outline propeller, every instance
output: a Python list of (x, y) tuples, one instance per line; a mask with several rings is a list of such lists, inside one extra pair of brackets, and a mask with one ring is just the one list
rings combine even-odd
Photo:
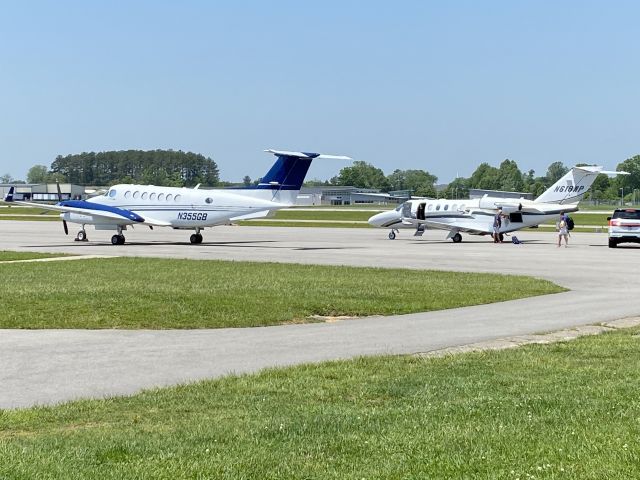
[[(58, 181), (56, 181), (56, 184), (58, 196), (58, 201), (61, 202), (62, 202), (62, 195), (60, 185)], [(65, 235), (68, 235), (68, 226), (66, 220), (63, 219), (62, 221), (63, 225), (63, 230), (64, 228)]]

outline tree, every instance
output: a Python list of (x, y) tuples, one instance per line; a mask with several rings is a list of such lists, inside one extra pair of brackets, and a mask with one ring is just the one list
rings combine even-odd
[(11, 175), (7, 173), (7, 174), (0, 176), (0, 183), (9, 184), (14, 182), (12, 175)]
[(551, 163), (547, 170), (546, 176), (546, 180), (549, 187), (555, 183), (569, 171), (569, 168), (565, 167), (563, 163), (559, 161)]
[(481, 163), (475, 171), (474, 171), (469, 179), (469, 188), (485, 189), (492, 190), (499, 190), (501, 186), (499, 171), (496, 167), (491, 167), (488, 163)]
[(523, 174), (519, 169), (516, 162), (508, 159), (505, 159), (500, 165), (499, 169), (500, 185), (500, 190), (516, 192), (520, 192), (524, 189)]
[(384, 191), (389, 191), (389, 183), (382, 170), (370, 164), (363, 161), (354, 161), (352, 166), (342, 168), (338, 176), (332, 178), (331, 183), (335, 185), (346, 186), (352, 186), (362, 188), (380, 189)]
[(243, 183), (245, 187), (247, 187), (251, 186), (252, 182), (251, 177), (247, 175), (243, 177)]
[(459, 199), (468, 198), (469, 194), (469, 186), (468, 188), (469, 180), (460, 176), (452, 181), (442, 193), (444, 198), (451, 199)]
[(640, 189), (640, 155), (635, 156), (630, 158), (617, 165), (616, 170), (619, 171), (624, 171), (629, 173), (629, 175), (619, 175), (615, 177), (615, 182), (610, 183), (615, 183), (617, 188), (623, 188), (630, 193), (635, 189)]
[(51, 172), (64, 176), (69, 182), (87, 185), (107, 185), (117, 183), (125, 183), (125, 179), (132, 179), (133, 182), (175, 186), (193, 186), (199, 183), (208, 186), (217, 186), (219, 179), (217, 164), (211, 159), (195, 153), (170, 150), (154, 150), (150, 151), (132, 150), (127, 151), (85, 152), (78, 154), (63, 156), (57, 156), (51, 166)]
[(391, 174), (387, 178), (390, 189), (397, 190), (410, 190), (414, 196), (434, 197), (436, 193), (434, 184), (437, 182), (437, 177), (424, 170), (401, 170), (397, 169)]
[(43, 165), (35, 165), (29, 169), (27, 175), (27, 182), (36, 184), (37, 183), (47, 183), (48, 171), (47, 167)]

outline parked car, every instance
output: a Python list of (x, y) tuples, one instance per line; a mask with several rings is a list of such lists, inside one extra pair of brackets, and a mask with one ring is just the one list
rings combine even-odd
[(611, 217), (606, 217), (609, 221), (608, 233), (609, 237), (609, 247), (614, 248), (620, 243), (631, 242), (640, 243), (640, 209), (629, 208), (623, 209), (615, 209)]

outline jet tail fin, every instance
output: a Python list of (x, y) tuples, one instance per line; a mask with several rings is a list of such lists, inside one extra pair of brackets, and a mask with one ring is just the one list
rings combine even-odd
[(553, 185), (538, 197), (534, 202), (568, 204), (577, 203), (590, 188), (596, 178), (600, 174), (614, 175), (621, 174), (629, 174), (626, 172), (618, 171), (614, 172), (610, 171), (604, 171), (602, 166), (583, 166), (571, 168), (568, 173), (561, 178)]
[(327, 155), (316, 153), (296, 152), (268, 149), (264, 152), (272, 153), (278, 158), (257, 186), (248, 188), (279, 190), (300, 190), (305, 177), (313, 159), (319, 159), (351, 160), (351, 157), (341, 156)]
[(287, 205), (294, 204), (312, 161), (318, 159), (352, 160), (350, 157), (329, 155), (316, 153), (285, 151), (269, 149), (265, 152), (274, 154), (277, 158), (274, 164), (256, 186), (252, 186), (242, 189), (243, 195), (261, 198)]
[(9, 203), (14, 201), (14, 197), (15, 187), (13, 186), (12, 185), (9, 189), (9, 190), (5, 196), (4, 197), (4, 201)]

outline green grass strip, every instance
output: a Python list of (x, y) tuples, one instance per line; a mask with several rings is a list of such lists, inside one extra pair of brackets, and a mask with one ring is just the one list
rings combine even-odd
[(271, 227), (275, 226), (280, 227), (306, 227), (329, 228), (370, 228), (369, 223), (343, 223), (327, 221), (320, 222), (292, 220), (287, 221), (251, 220), (243, 221), (238, 222), (238, 225), (243, 226), (267, 226)]
[(339, 315), (357, 316), (397, 314), (444, 309), (508, 300), (563, 291), (560, 287), (548, 281), (528, 277), (491, 274), (265, 263), (132, 258), (112, 258), (41, 264), (0, 264), (0, 328), (205, 328), (258, 326), (307, 321), (314, 315), (330, 316)]
[(52, 258), (57, 257), (68, 256), (65, 254), (50, 253), (28, 252), (2, 251), (0, 252), (0, 262), (7, 261), (24, 260), (46, 258)]
[(315, 479), (405, 479), (554, 479), (587, 480), (640, 478), (640, 403), (638, 399), (640, 344), (637, 329), (544, 346), (536, 345), (505, 351), (458, 355), (436, 359), (408, 357), (380, 357), (264, 371), (260, 374), (232, 377), (186, 386), (153, 390), (131, 397), (97, 401), (80, 401), (56, 407), (0, 412), (0, 478), (120, 479), (124, 478)]

